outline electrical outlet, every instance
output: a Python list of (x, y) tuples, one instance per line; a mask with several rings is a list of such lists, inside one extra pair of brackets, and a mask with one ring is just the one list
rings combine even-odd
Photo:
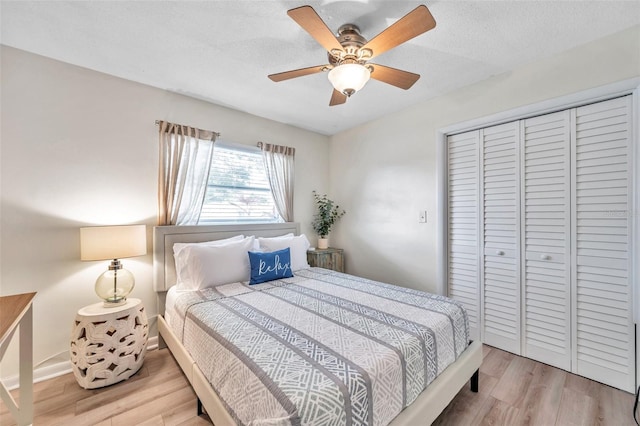
[(427, 211), (420, 211), (419, 214), (419, 223), (427, 223)]

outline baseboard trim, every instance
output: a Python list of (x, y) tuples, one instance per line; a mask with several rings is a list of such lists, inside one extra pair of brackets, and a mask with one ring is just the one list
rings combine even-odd
[[(33, 376), (34, 378), (34, 383), (37, 383), (67, 374), (72, 372), (71, 363), (69, 360), (64, 361), (42, 367), (35, 368)], [(19, 388), (19, 375), (14, 375), (2, 380), (3, 383), (9, 391)], [(158, 336), (153, 336), (148, 339), (147, 350), (153, 350), (158, 348)]]

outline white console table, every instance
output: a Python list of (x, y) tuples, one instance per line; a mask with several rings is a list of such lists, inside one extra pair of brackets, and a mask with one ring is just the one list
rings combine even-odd
[(1, 361), (14, 334), (19, 325), (19, 386), (20, 404), (18, 405), (5, 386), (0, 381), (0, 396), (6, 405), (19, 426), (31, 425), (33, 421), (33, 346), (32, 341), (33, 325), (32, 302), (36, 292), (0, 297), (0, 361)]

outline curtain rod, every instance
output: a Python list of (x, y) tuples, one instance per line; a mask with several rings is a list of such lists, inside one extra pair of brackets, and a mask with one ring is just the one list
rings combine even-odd
[[(212, 131), (208, 131), (214, 134), (218, 137), (219, 137), (222, 135), (218, 132)], [(155, 125), (159, 125), (160, 124), (162, 120), (155, 120)], [(172, 124), (174, 124), (173, 122)]]

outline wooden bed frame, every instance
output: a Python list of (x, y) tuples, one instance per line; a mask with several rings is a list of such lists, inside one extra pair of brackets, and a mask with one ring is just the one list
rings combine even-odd
[[(154, 227), (153, 243), (154, 247), (154, 288), (158, 295), (158, 320), (159, 342), (161, 349), (166, 344), (191, 384), (198, 398), (198, 409), (204, 408), (215, 426), (235, 426), (236, 424), (225, 408), (206, 378), (182, 344), (172, 331), (164, 319), (166, 292), (176, 283), (175, 265), (173, 255), (173, 243), (198, 242), (222, 239), (241, 234), (262, 237), (272, 237), (292, 232), (297, 235), (299, 231), (299, 225), (295, 223), (273, 224), (190, 226), (162, 226)], [(391, 422), (389, 426), (402, 426), (431, 424), (439, 415), (467, 382), (471, 381), (471, 389), (477, 392), (478, 382), (478, 370), (482, 361), (482, 344), (476, 341), (471, 343), (462, 355), (441, 374), (423, 391), (415, 402), (405, 409)]]

